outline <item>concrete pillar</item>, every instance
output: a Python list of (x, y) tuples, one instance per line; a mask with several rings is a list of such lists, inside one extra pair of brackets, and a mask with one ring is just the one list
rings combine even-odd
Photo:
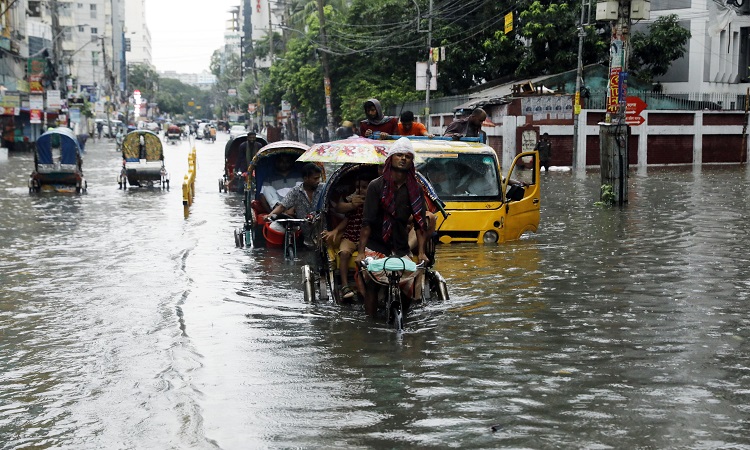
[(703, 118), (704, 114), (703, 111), (696, 111), (694, 117), (694, 124), (693, 128), (694, 132), (693, 145), (693, 165), (702, 165), (702, 153), (703, 131)]
[(628, 126), (625, 124), (607, 123), (600, 123), (600, 131), (601, 185), (611, 185), (613, 189), (614, 199), (614, 204), (622, 205), (627, 202), (628, 196)]

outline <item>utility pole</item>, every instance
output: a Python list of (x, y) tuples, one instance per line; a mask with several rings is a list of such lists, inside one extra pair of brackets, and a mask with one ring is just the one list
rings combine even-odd
[(62, 37), (62, 27), (60, 26), (59, 19), (58, 4), (57, 0), (50, 0), (48, 5), (49, 5), (52, 23), (51, 24), (53, 40), (52, 44), (53, 48), (53, 61), (57, 74), (56, 86), (61, 94), (61, 99), (67, 99), (64, 69), (64, 65), (62, 61), (62, 47), (60, 41)]
[(317, 0), (318, 12), (320, 24), (321, 41), (322, 47), (320, 50), (321, 62), (324, 74), (324, 79), (325, 99), (327, 119), (329, 140), (334, 137), (334, 125), (331, 98), (331, 87), (330, 74), (328, 62), (328, 56), (327, 41), (325, 31), (325, 26), (324, 7), (323, 0)]
[[(252, 8), (252, 2), (249, 0), (243, 0), (243, 7), (243, 60), (240, 64), (247, 68), (251, 71), (253, 79), (254, 94), (258, 94), (258, 81), (255, 69), (255, 57), (252, 42), (252, 24), (251, 20)], [(252, 120), (250, 115), (248, 113), (247, 128), (248, 130), (252, 130)], [(261, 121), (259, 128), (262, 128), (263, 115), (264, 111), (262, 107), (260, 113)]]
[[(627, 89), (627, 83), (631, 5), (632, 0), (600, 2), (597, 6), (597, 20), (613, 20), (610, 50), (610, 61), (609, 82), (606, 121), (600, 124), (600, 155), (601, 185), (611, 187), (612, 198), (613, 203), (620, 205), (628, 202), (628, 144), (629, 128), (625, 120)], [(600, 199), (604, 200), (604, 189), (602, 189)]]
[(268, 5), (268, 23), (269, 53), (269, 60), (271, 65), (273, 64), (274, 54), (274, 43), (273, 39), (272, 20), (271, 3), (269, 0)]
[(433, 60), (432, 56), (432, 18), (433, 0), (429, 0), (428, 27), (428, 32), (427, 43), (428, 57), (426, 69), (425, 110), (425, 125), (429, 126), (430, 108), (430, 95), (431, 79), (432, 75), (431, 70), (431, 64)]
[[(576, 81), (574, 108), (573, 141), (573, 150), (572, 167), (575, 171), (578, 167), (578, 158), (581, 151), (579, 144), (579, 119), (581, 107), (580, 95), (581, 89), (581, 85), (583, 74), (583, 45), (586, 34), (585, 27), (589, 23), (585, 18), (587, 8), (590, 16), (590, 0), (583, 0), (581, 7), (581, 12), (578, 33), (579, 40), (578, 55), (578, 61)], [(583, 149), (585, 153), (585, 146)]]

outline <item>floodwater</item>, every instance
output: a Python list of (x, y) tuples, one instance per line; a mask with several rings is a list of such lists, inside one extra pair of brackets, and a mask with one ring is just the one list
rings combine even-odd
[(185, 219), (180, 184), (187, 170), (188, 141), (165, 148), (173, 189), (118, 190), (119, 157), (112, 142), (89, 143), (84, 165), (89, 188), (85, 195), (51, 193), (29, 194), (26, 185), (34, 162), (31, 154), (13, 153), (0, 166), (0, 449), (30, 449), (463, 448), (750, 448), (750, 175), (744, 166), (653, 168), (630, 175), (630, 203), (624, 208), (598, 208), (599, 172), (544, 174), (540, 232), (500, 246), (451, 245), (438, 247), (437, 267), (447, 280), (452, 299), (415, 310), (407, 319), (407, 332), (401, 336), (364, 317), (361, 308), (304, 303), (300, 282), (301, 261), (285, 262), (276, 250), (235, 249), (232, 230), (242, 224), (241, 196), (217, 192), (226, 134), (215, 145), (198, 141), (196, 199)]

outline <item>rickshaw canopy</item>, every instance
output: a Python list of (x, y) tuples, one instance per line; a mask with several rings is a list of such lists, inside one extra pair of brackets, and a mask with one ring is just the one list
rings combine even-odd
[(61, 164), (73, 165), (77, 165), (77, 157), (83, 153), (79, 145), (79, 143), (73, 131), (65, 127), (57, 127), (49, 130), (40, 136), (36, 141), (37, 147), (37, 164), (54, 164), (52, 150), (59, 147), (61, 151)]
[(141, 159), (141, 137), (143, 137), (145, 149), (145, 159), (148, 161), (157, 161), (163, 159), (163, 150), (161, 141), (158, 135), (150, 131), (144, 130), (135, 130), (127, 134), (123, 139), (122, 148), (123, 157), (128, 161), (137, 161)]

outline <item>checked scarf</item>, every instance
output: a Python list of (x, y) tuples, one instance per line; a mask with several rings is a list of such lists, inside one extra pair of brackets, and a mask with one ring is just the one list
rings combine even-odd
[[(383, 172), (384, 185), (381, 200), (384, 211), (384, 217), (382, 231), (383, 242), (389, 242), (392, 232), (393, 225), (395, 220), (395, 213), (396, 209), (395, 200), (396, 187), (393, 181), (393, 176), (391, 164), (391, 157), (386, 160)], [(415, 221), (415, 228), (417, 223), (420, 229), (425, 229), (425, 218), (422, 213), (424, 206), (424, 200), (421, 189), (417, 181), (413, 163), (407, 174), (406, 181), (411, 210)]]

